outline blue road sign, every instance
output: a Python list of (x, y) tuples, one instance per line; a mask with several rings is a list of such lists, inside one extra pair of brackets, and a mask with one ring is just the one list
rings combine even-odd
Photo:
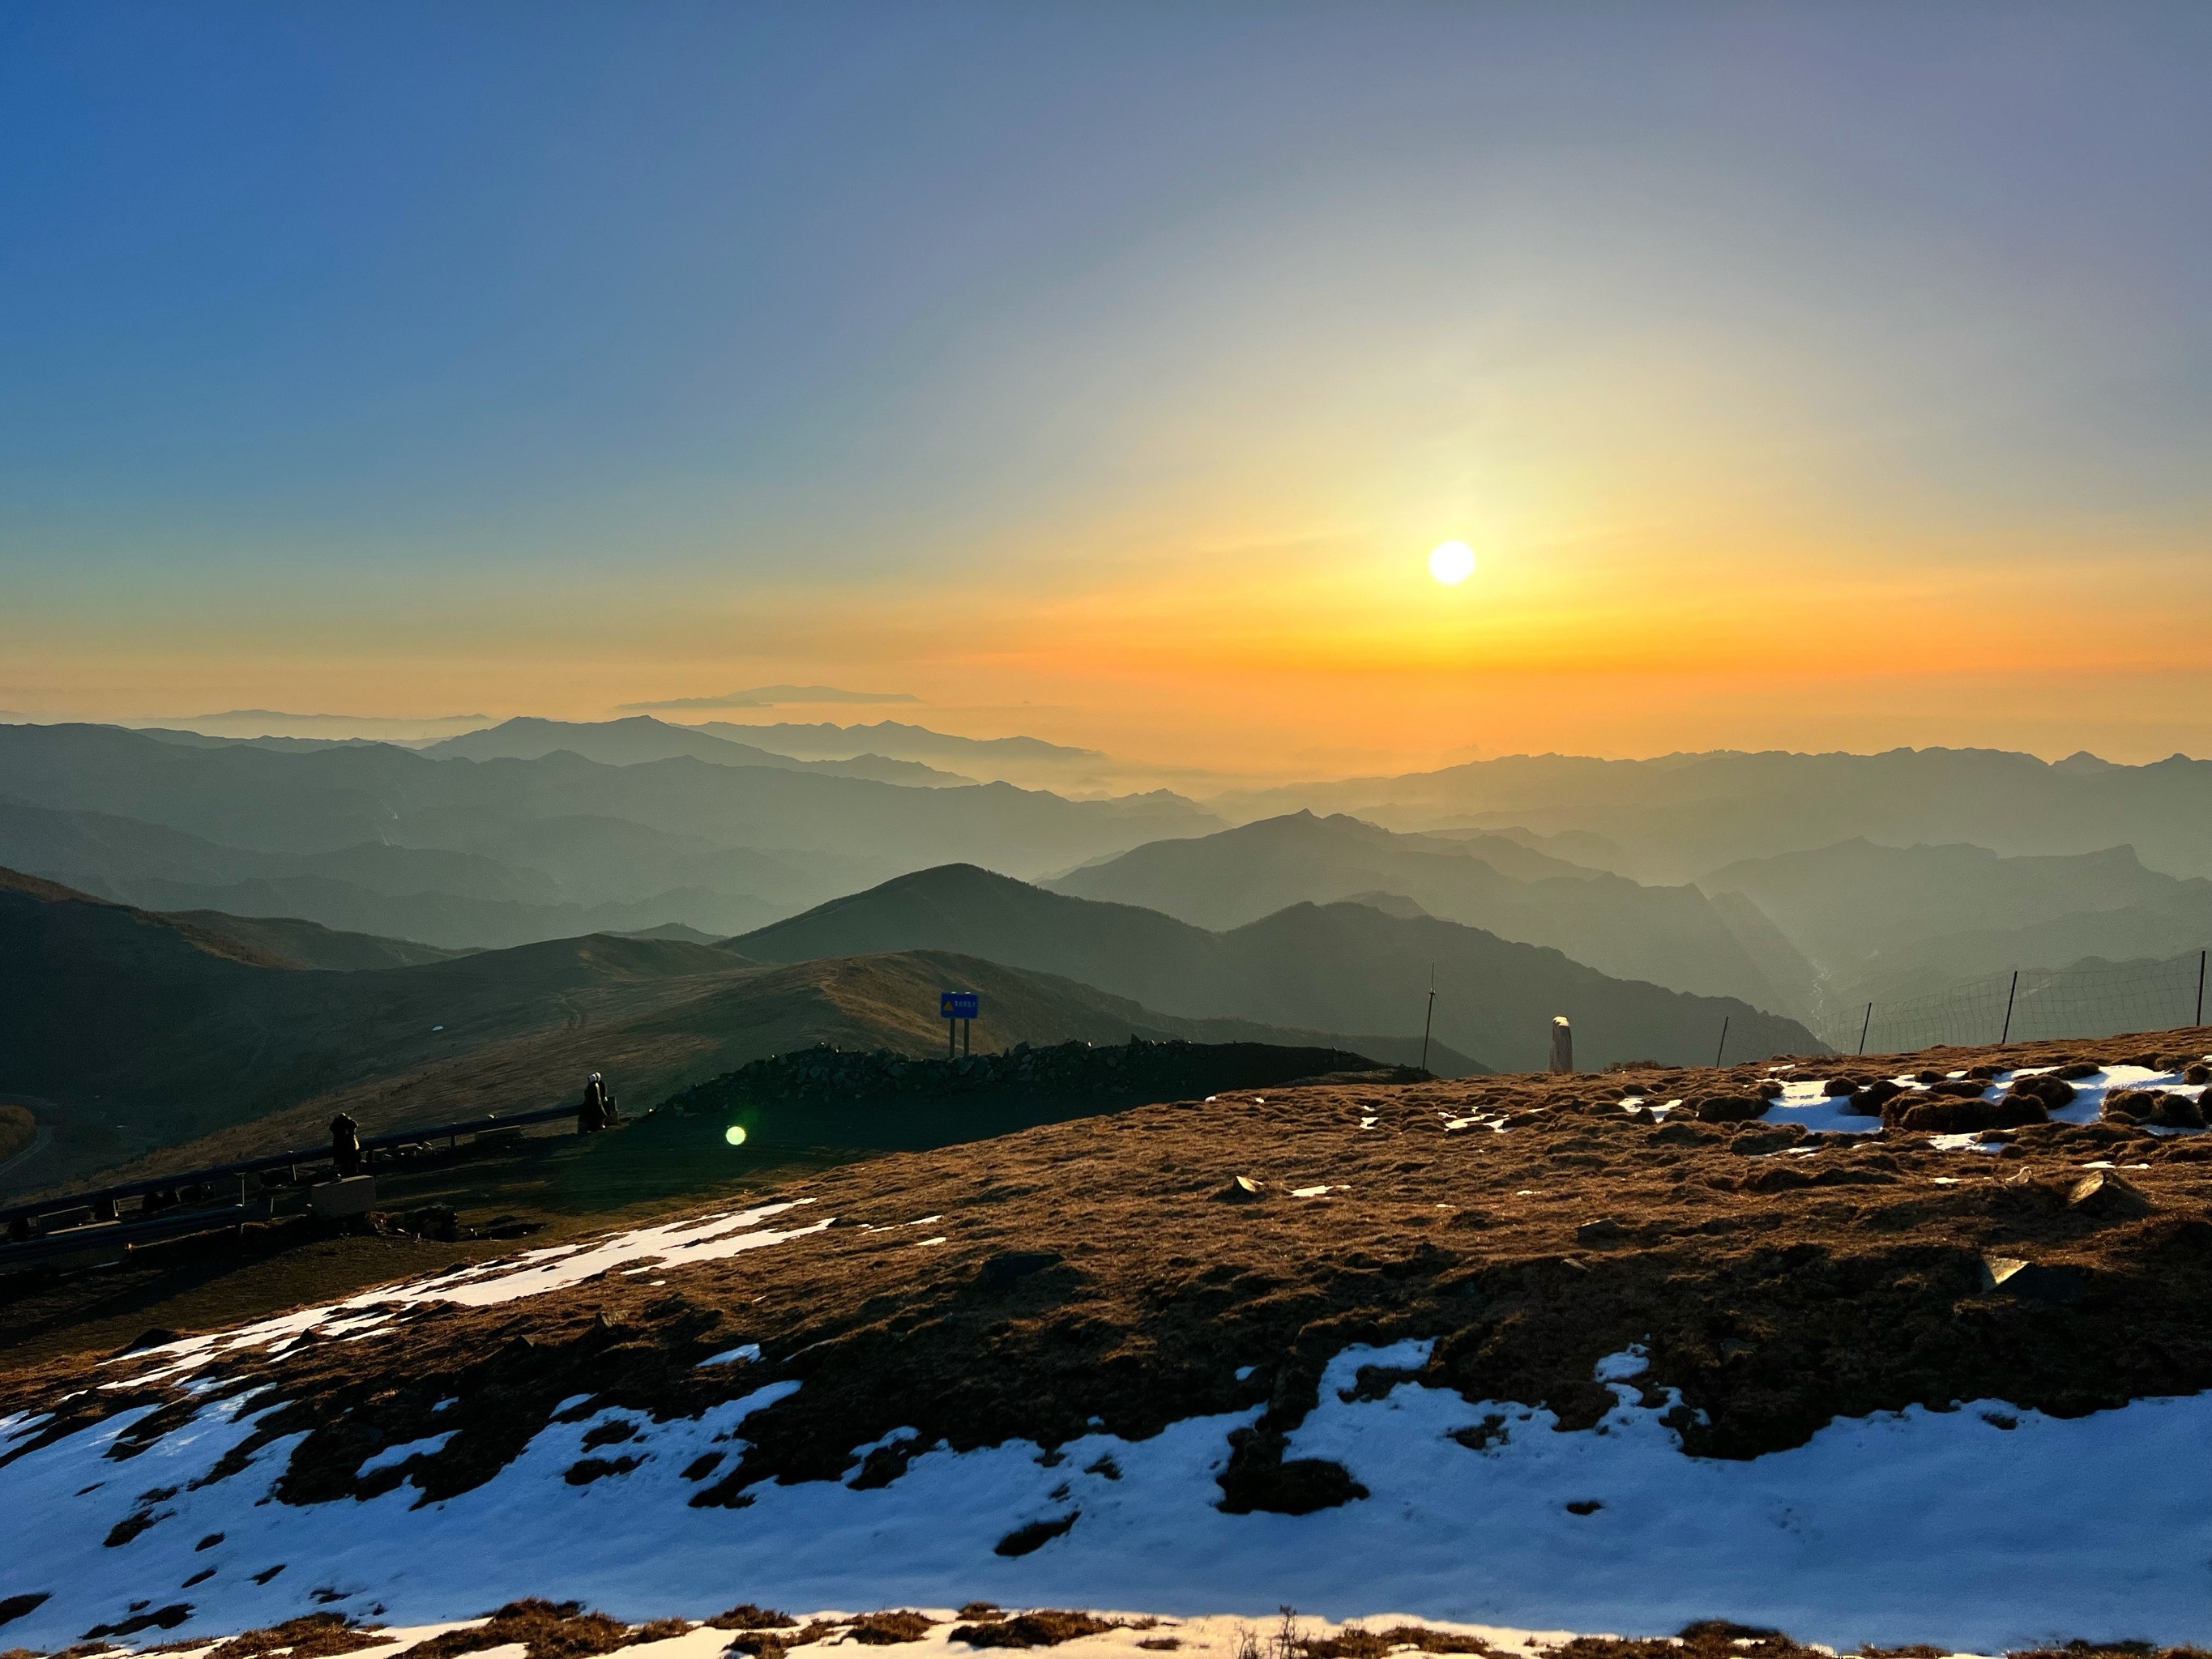
[(958, 992), (947, 991), (940, 993), (940, 1018), (950, 1019), (972, 1019), (979, 1017), (979, 994), (973, 992)]

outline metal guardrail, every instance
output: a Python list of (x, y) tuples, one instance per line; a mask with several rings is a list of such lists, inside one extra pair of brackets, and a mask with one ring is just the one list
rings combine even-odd
[[(0, 1206), (0, 1227), (13, 1236), (13, 1242), (0, 1241), (0, 1259), (15, 1259), (30, 1246), (126, 1236), (147, 1241), (197, 1230), (203, 1220), (219, 1226), (254, 1217), (226, 1213), (262, 1208), (246, 1201), (246, 1178), (279, 1168), (292, 1171), (334, 1164), (333, 1151), (327, 1145), (280, 1152)], [(426, 1141), (475, 1137), (576, 1116), (583, 1108), (574, 1103), (507, 1114), (493, 1114), (456, 1122), (398, 1129), (359, 1138), (365, 1164), (374, 1152)], [(134, 1199), (138, 1201), (138, 1218), (125, 1222), (118, 1206)]]

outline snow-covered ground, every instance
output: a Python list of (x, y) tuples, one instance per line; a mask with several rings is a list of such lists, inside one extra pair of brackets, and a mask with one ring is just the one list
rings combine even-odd
[[(1824, 1080), (1782, 1083), (1780, 1095), (1758, 1121), (1771, 1125), (1794, 1125), (1809, 1133), (1870, 1134), (1881, 1132), (1884, 1125), (1880, 1115), (1860, 1115), (1848, 1110), (1848, 1096), (1828, 1096)], [(2117, 1064), (2088, 1079), (2073, 1082), (2074, 1101), (2049, 1115), (2054, 1123), (2085, 1124), (2099, 1121), (2106, 1096), (2123, 1090), (2171, 1091), (2203, 1102), (2206, 1089), (2185, 1084), (2180, 1073)], [(1512, 1113), (1480, 1108), (1464, 1116), (1438, 1110), (1447, 1133), (1480, 1128), (1500, 1133), (1511, 1132)], [(1620, 1103), (1624, 1112), (1648, 1109), (1662, 1121), (1689, 1104), (1685, 1099), (1632, 1096)], [(1984, 1093), (2001, 1093), (2017, 1078), (2040, 1075), (2056, 1068), (2032, 1066), (2002, 1073), (1990, 1079)], [(1929, 1089), (1909, 1073), (1889, 1079), (1909, 1091), (1926, 1094)], [(1936, 1145), (1965, 1151), (1974, 1136), (1936, 1137)], [(2202, 1133), (2151, 1127), (2153, 1134)], [(1837, 1074), (1865, 1075), (1839, 1065)], [(1963, 1079), (1964, 1071), (1953, 1071), (1948, 1077)], [(1740, 1124), (1717, 1127), (1741, 1129)]]
[[(1744, 1462), (1688, 1457), (1632, 1381), (1644, 1364), (1632, 1352), (1599, 1364), (1618, 1404), (1592, 1429), (1561, 1433), (1549, 1413), (1402, 1382), (1381, 1399), (1346, 1398), (1361, 1366), (1418, 1367), (1426, 1343), (1340, 1352), (1287, 1454), (1341, 1462), (1370, 1496), (1309, 1516), (1222, 1513), (1215, 1479), (1252, 1412), (1182, 1419), (1144, 1442), (1097, 1433), (1048, 1454), (1024, 1441), (967, 1452), (925, 1450), (888, 1486), (759, 1484), (744, 1509), (693, 1508), (683, 1470), (705, 1454), (741, 1451), (745, 1418), (801, 1385), (776, 1381), (690, 1419), (657, 1424), (622, 1410), (547, 1426), (490, 1482), (447, 1501), (425, 1504), (410, 1482), (369, 1500), (288, 1507), (270, 1494), (297, 1440), (273, 1443), (241, 1471), (195, 1486), (252, 1429), (240, 1399), (215, 1404), (127, 1461), (107, 1455), (143, 1412), (125, 1413), (0, 1465), (0, 1597), (49, 1591), (51, 1599), (0, 1632), (7, 1644), (56, 1649), (144, 1609), (189, 1604), (189, 1619), (137, 1640), (232, 1632), (326, 1608), (398, 1625), (470, 1618), (523, 1595), (578, 1599), (624, 1618), (704, 1617), (742, 1599), (799, 1608), (952, 1607), (972, 1599), (1209, 1617), (1184, 1645), (1288, 1603), (1328, 1618), (1411, 1619), (1506, 1631), (1664, 1632), (1710, 1616), (1773, 1626), (1831, 1645), (1928, 1642), (1985, 1654), (2073, 1634), (2184, 1642), (2212, 1630), (2212, 1395), (2151, 1400), (2067, 1421), (1992, 1401), (1831, 1423), (1803, 1446)], [(830, 1224), (830, 1215), (771, 1204), (534, 1251), (131, 1357), (115, 1376), (215, 1378), (297, 1339), (404, 1340), (401, 1314), (426, 1301), (481, 1305), (555, 1292), (604, 1271), (651, 1275), (685, 1263), (761, 1253), (756, 1272), (773, 1273), (777, 1248)], [(592, 1429), (620, 1418), (638, 1429), (620, 1448), (638, 1467), (576, 1486), (564, 1479)], [(1765, 1121), (1862, 1132), (1879, 1123), (1840, 1114), (1814, 1085), (1790, 1085)], [(2179, 1078), (2122, 1066), (2081, 1084), (2060, 1120), (2093, 1121), (2108, 1088), (2179, 1086)], [(1067, 1521), (1067, 1528), (1025, 1555), (1000, 1556), (994, 1547), (1024, 1525)], [(726, 1637), (700, 1632), (670, 1644), (669, 1659), (705, 1659)], [(0, 1418), (0, 1454), (36, 1436), (42, 1419)], [(148, 1512), (155, 1523), (111, 1547), (111, 1528)], [(386, 1466), (441, 1443), (436, 1436), (372, 1460)]]
[[(1773, 1625), (1830, 1644), (1927, 1641), (1984, 1653), (2071, 1632), (2185, 1640), (2212, 1624), (2212, 1509), (2204, 1500), (2212, 1395), (2147, 1401), (2069, 1421), (1988, 1401), (1833, 1423), (1802, 1447), (1742, 1462), (1688, 1457), (1629, 1380), (1643, 1365), (1632, 1352), (1600, 1364), (1619, 1404), (1592, 1430), (1559, 1433), (1548, 1413), (1402, 1382), (1382, 1400), (1345, 1399), (1361, 1365), (1418, 1366), (1427, 1344), (1341, 1352), (1289, 1452), (1344, 1463), (1370, 1496), (1310, 1516), (1225, 1514), (1214, 1506), (1229, 1435), (1255, 1413), (1190, 1418), (1139, 1443), (1097, 1433), (1048, 1455), (1030, 1443), (921, 1454), (890, 1486), (860, 1492), (833, 1482), (757, 1486), (744, 1509), (693, 1508), (681, 1470), (704, 1452), (736, 1450), (746, 1416), (799, 1385), (776, 1382), (691, 1419), (654, 1425), (623, 1411), (548, 1426), (492, 1481), (447, 1501), (420, 1506), (411, 1485), (373, 1498), (289, 1508), (268, 1495), (293, 1442), (275, 1443), (241, 1474), (193, 1487), (252, 1427), (226, 1402), (124, 1462), (106, 1457), (127, 1416), (27, 1454), (0, 1470), (8, 1535), (0, 1595), (51, 1590), (53, 1598), (6, 1631), (10, 1643), (58, 1648), (143, 1606), (191, 1605), (181, 1633), (232, 1631), (326, 1607), (403, 1624), (469, 1616), (526, 1594), (579, 1599), (624, 1618), (702, 1617), (740, 1599), (795, 1607), (957, 1606), (965, 1601), (1261, 1615), (1285, 1601), (1336, 1619), (1392, 1607), (1421, 1618), (1523, 1628), (1667, 1632), (1705, 1616)], [(640, 1423), (635, 1471), (576, 1486), (563, 1479), (592, 1427), (618, 1417)], [(1030, 1553), (1008, 1559), (994, 1547), (1020, 1526), (1073, 1517), (1070, 1528)], [(108, 1531), (162, 1487), (155, 1525), (110, 1548)], [(1496, 1419), (1480, 1450), (1449, 1437)], [(12, 1439), (36, 1426), (19, 1417), (0, 1427)]]

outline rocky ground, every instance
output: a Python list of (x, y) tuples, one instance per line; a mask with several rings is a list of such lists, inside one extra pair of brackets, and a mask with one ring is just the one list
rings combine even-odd
[[(594, 1254), (496, 1265), (211, 1344), (162, 1345), (103, 1362), (93, 1389), (82, 1358), (28, 1366), (6, 1379), (15, 1416), (0, 1467), (104, 1432), (110, 1458), (146, 1454), (226, 1409), (240, 1421), (203, 1485), (256, 1467), (283, 1506), (371, 1501), (404, 1488), (415, 1505), (449, 1504), (495, 1480), (562, 1423), (589, 1423), (562, 1477), (571, 1487), (614, 1487), (654, 1455), (653, 1425), (702, 1422), (744, 1401), (743, 1424), (665, 1473), (687, 1510), (739, 1510), (793, 1486), (892, 1488), (916, 1459), (1024, 1443), (1041, 1449), (1149, 1441), (1198, 1419), (1224, 1423), (1210, 1504), (1224, 1515), (1314, 1516), (1370, 1502), (1360, 1468), (1315, 1452), (1316, 1413), (1419, 1396), (1487, 1405), (1449, 1436), (1477, 1454), (1534, 1411), (1560, 1431), (1629, 1432), (1641, 1410), (1698, 1459), (1756, 1460), (1801, 1448), (1838, 1421), (1972, 1401), (2059, 1421), (2212, 1389), (2212, 1144), (2188, 1127), (2212, 1030), (2117, 1042), (2027, 1045), (1856, 1061), (1402, 1084), (1332, 1083), (1188, 1100), (827, 1171), (765, 1196), (792, 1209), (617, 1239)], [(1001, 1558), (1042, 1551), (1079, 1523), (1073, 1499), (999, 1536)], [(163, 1524), (173, 1495), (151, 1486), (102, 1540), (118, 1553)], [(726, 1248), (738, 1226), (773, 1249)]]

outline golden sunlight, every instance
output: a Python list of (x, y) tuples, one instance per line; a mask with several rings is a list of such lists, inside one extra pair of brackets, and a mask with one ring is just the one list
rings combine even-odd
[(1464, 581), (1475, 569), (1476, 558), (1473, 550), (1463, 541), (1448, 540), (1437, 544), (1428, 555), (1428, 568), (1433, 578), (1441, 584), (1455, 586)]

